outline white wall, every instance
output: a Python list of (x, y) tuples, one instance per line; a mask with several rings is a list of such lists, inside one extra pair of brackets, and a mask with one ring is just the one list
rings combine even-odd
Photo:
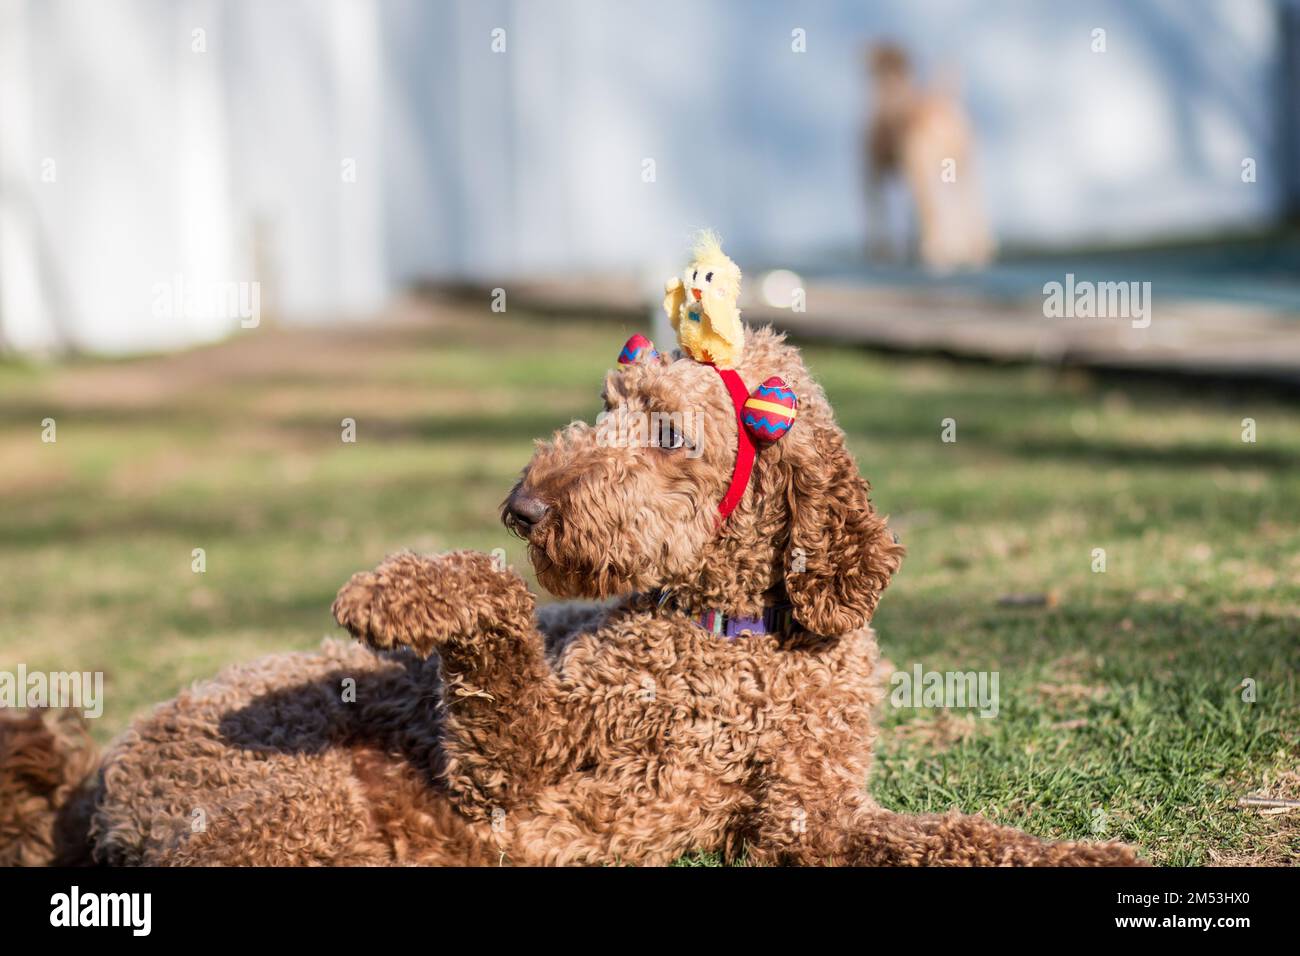
[[(70, 343), (107, 352), (170, 347), (226, 334), (239, 320), (220, 307), (158, 308), (158, 287), (261, 279), (264, 312), (313, 321), (375, 309), (405, 280), (420, 276), (499, 276), (545, 269), (637, 269), (676, 257), (689, 226), (714, 224), (742, 257), (771, 259), (863, 243), (858, 142), (868, 98), (861, 67), (862, 44), (878, 35), (899, 39), (927, 66), (956, 65), (981, 139), (981, 162), (1000, 239), (1038, 244), (1139, 238), (1266, 222), (1278, 209), (1276, 7), (1268, 0), (1098, 0), (1087, 5), (925, 0), (802, 3), (522, 0), (0, 0), (0, 341), (24, 350)], [(1256, 158), (1259, 182), (1242, 184), (1239, 163)], [(1107, 53), (1093, 54), (1091, 30), (1107, 30)], [(807, 31), (807, 53), (789, 48), (795, 27)], [(495, 27), (507, 30), (504, 55), (489, 48)], [(645, 158), (656, 161), (656, 182), (641, 181)], [(206, 52), (193, 51), (195, 28), (206, 30)], [(346, 159), (355, 161), (355, 182), (340, 175)], [(43, 181), (46, 159), (54, 160), (56, 179)]]

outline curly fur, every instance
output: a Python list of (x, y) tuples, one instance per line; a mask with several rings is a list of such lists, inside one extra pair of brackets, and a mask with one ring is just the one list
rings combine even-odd
[[(903, 552), (873, 507), (823, 394), (792, 347), (767, 329), (751, 332), (740, 373), (750, 383), (780, 374), (801, 396), (799, 424), (779, 443), (761, 451), (745, 500), (719, 530), (715, 510), (730, 477), (737, 437), (735, 412), (715, 371), (687, 360), (658, 359), (608, 376), (603, 394), (610, 410), (703, 412), (698, 458), (669, 448), (606, 448), (591, 426), (576, 422), (539, 447), (514, 491), (549, 506), (526, 530), (506, 505), (505, 523), (525, 532), (539, 580), (556, 595), (600, 599), (537, 608), (522, 579), (481, 554), (396, 555), (342, 587), (333, 613), (361, 644), (326, 643), (319, 652), (278, 656), (227, 670), (140, 719), (105, 755), (88, 832), (96, 861), (117, 864), (664, 864), (693, 849), (764, 863), (841, 864), (1130, 864), (1133, 851), (1116, 844), (1051, 843), (970, 815), (904, 816), (877, 807), (865, 789), (874, 739), (876, 642), (867, 624)], [(27, 863), (52, 859), (49, 816), (90, 771), (84, 759), (24, 775), (18, 754), (59, 748), (31, 723), (4, 736), (0, 797), (29, 809), (0, 817), (0, 844)], [(704, 608), (750, 616), (788, 595), (800, 628), (792, 635), (718, 639), (693, 623)]]
[(80, 717), (71, 711), (51, 710), (25, 713), (0, 711), (0, 866), (30, 865), (75, 865), (89, 862), (91, 847), (86, 837), (93, 793), (92, 776), (97, 766), (97, 754)]

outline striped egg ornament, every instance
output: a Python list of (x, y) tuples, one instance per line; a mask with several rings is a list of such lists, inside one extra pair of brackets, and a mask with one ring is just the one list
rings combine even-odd
[(617, 360), (620, 365), (631, 365), (635, 364), (644, 358), (657, 359), (659, 354), (650, 340), (638, 333), (631, 336), (622, 348)]
[(798, 402), (796, 395), (781, 378), (774, 376), (769, 378), (753, 391), (743, 406), (742, 420), (748, 433), (760, 444), (769, 444), (778, 440), (787, 433), (797, 416)]

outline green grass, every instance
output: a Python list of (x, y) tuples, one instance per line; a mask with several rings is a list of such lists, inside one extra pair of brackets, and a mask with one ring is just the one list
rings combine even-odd
[[(1103, 386), (1081, 375), (957, 365), (809, 346), (806, 359), (829, 393), (880, 508), (890, 514), (910, 553), (875, 618), (883, 652), (897, 668), (998, 672), (1000, 714), (887, 708), (872, 789), (886, 806), (916, 812), (958, 807), (1055, 837), (1122, 837), (1159, 863), (1285, 862), (1300, 852), (1299, 814), (1267, 816), (1233, 807), (1249, 791), (1300, 798), (1300, 417), (1293, 406), (1262, 398), (1225, 398), (1162, 387)], [(135, 715), (226, 663), (271, 651), (309, 647), (334, 630), (327, 608), (340, 582), (395, 548), (504, 547), (515, 566), (525, 565), (520, 545), (500, 528), (495, 509), (529, 454), (532, 441), (573, 418), (594, 416), (600, 376), (632, 329), (601, 322), (563, 323), (440, 308), (419, 324), (377, 331), (258, 331), (220, 346), (175, 356), (51, 366), (0, 364), (0, 667), (104, 670), (107, 702), (94, 733), (106, 741)], [(1004, 606), (1002, 595), (1044, 595), (1040, 606)], [(41, 419), (56, 419), (58, 442), (41, 443)], [(1241, 442), (1242, 418), (1257, 420), (1258, 443)], [(344, 417), (357, 420), (357, 443), (339, 440)], [(942, 419), (956, 419), (957, 442), (940, 441)], [(207, 573), (191, 572), (193, 548), (206, 550)], [(1238, 687), (1252, 678), (1258, 700), (1247, 704)], [(1095, 548), (1105, 549), (1106, 572), (1092, 571)]]

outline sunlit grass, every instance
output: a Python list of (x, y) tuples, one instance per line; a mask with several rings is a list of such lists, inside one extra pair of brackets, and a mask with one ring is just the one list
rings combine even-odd
[[(962, 807), (1053, 837), (1123, 837), (1160, 862), (1199, 863), (1222, 859), (1283, 860), (1300, 850), (1295, 824), (1233, 809), (1236, 798), (1300, 767), (1300, 415), (1271, 399), (1225, 398), (1152, 386), (1099, 385), (1085, 377), (874, 356), (850, 350), (809, 346), (806, 358), (828, 391), (881, 510), (890, 513), (910, 553), (876, 617), (883, 652), (899, 669), (998, 671), (1001, 701), (997, 718), (887, 708), (872, 789), (886, 806), (915, 811)], [(397, 548), (505, 548), (512, 564), (525, 566), (521, 545), (501, 528), (496, 509), (539, 436), (598, 409), (599, 382), (631, 327), (440, 309), (429, 323), (384, 331), (273, 332), (178, 356), (58, 367), (0, 364), (0, 666), (106, 671), (107, 704), (94, 733), (105, 741), (139, 712), (227, 663), (272, 651), (310, 647), (335, 630), (327, 608), (346, 577)], [(58, 442), (40, 442), (43, 418), (56, 419)], [(1242, 418), (1256, 419), (1258, 442), (1241, 442)], [(956, 419), (956, 443), (940, 441), (942, 419)], [(357, 443), (341, 441), (342, 419), (356, 419)], [(1040, 597), (1040, 605), (1004, 606), (1006, 595)], [(191, 571), (193, 549), (205, 550), (206, 573)], [(1246, 704), (1238, 686), (1253, 679), (1258, 700)], [(1105, 549), (1106, 571), (1096, 574), (1094, 549)]]

